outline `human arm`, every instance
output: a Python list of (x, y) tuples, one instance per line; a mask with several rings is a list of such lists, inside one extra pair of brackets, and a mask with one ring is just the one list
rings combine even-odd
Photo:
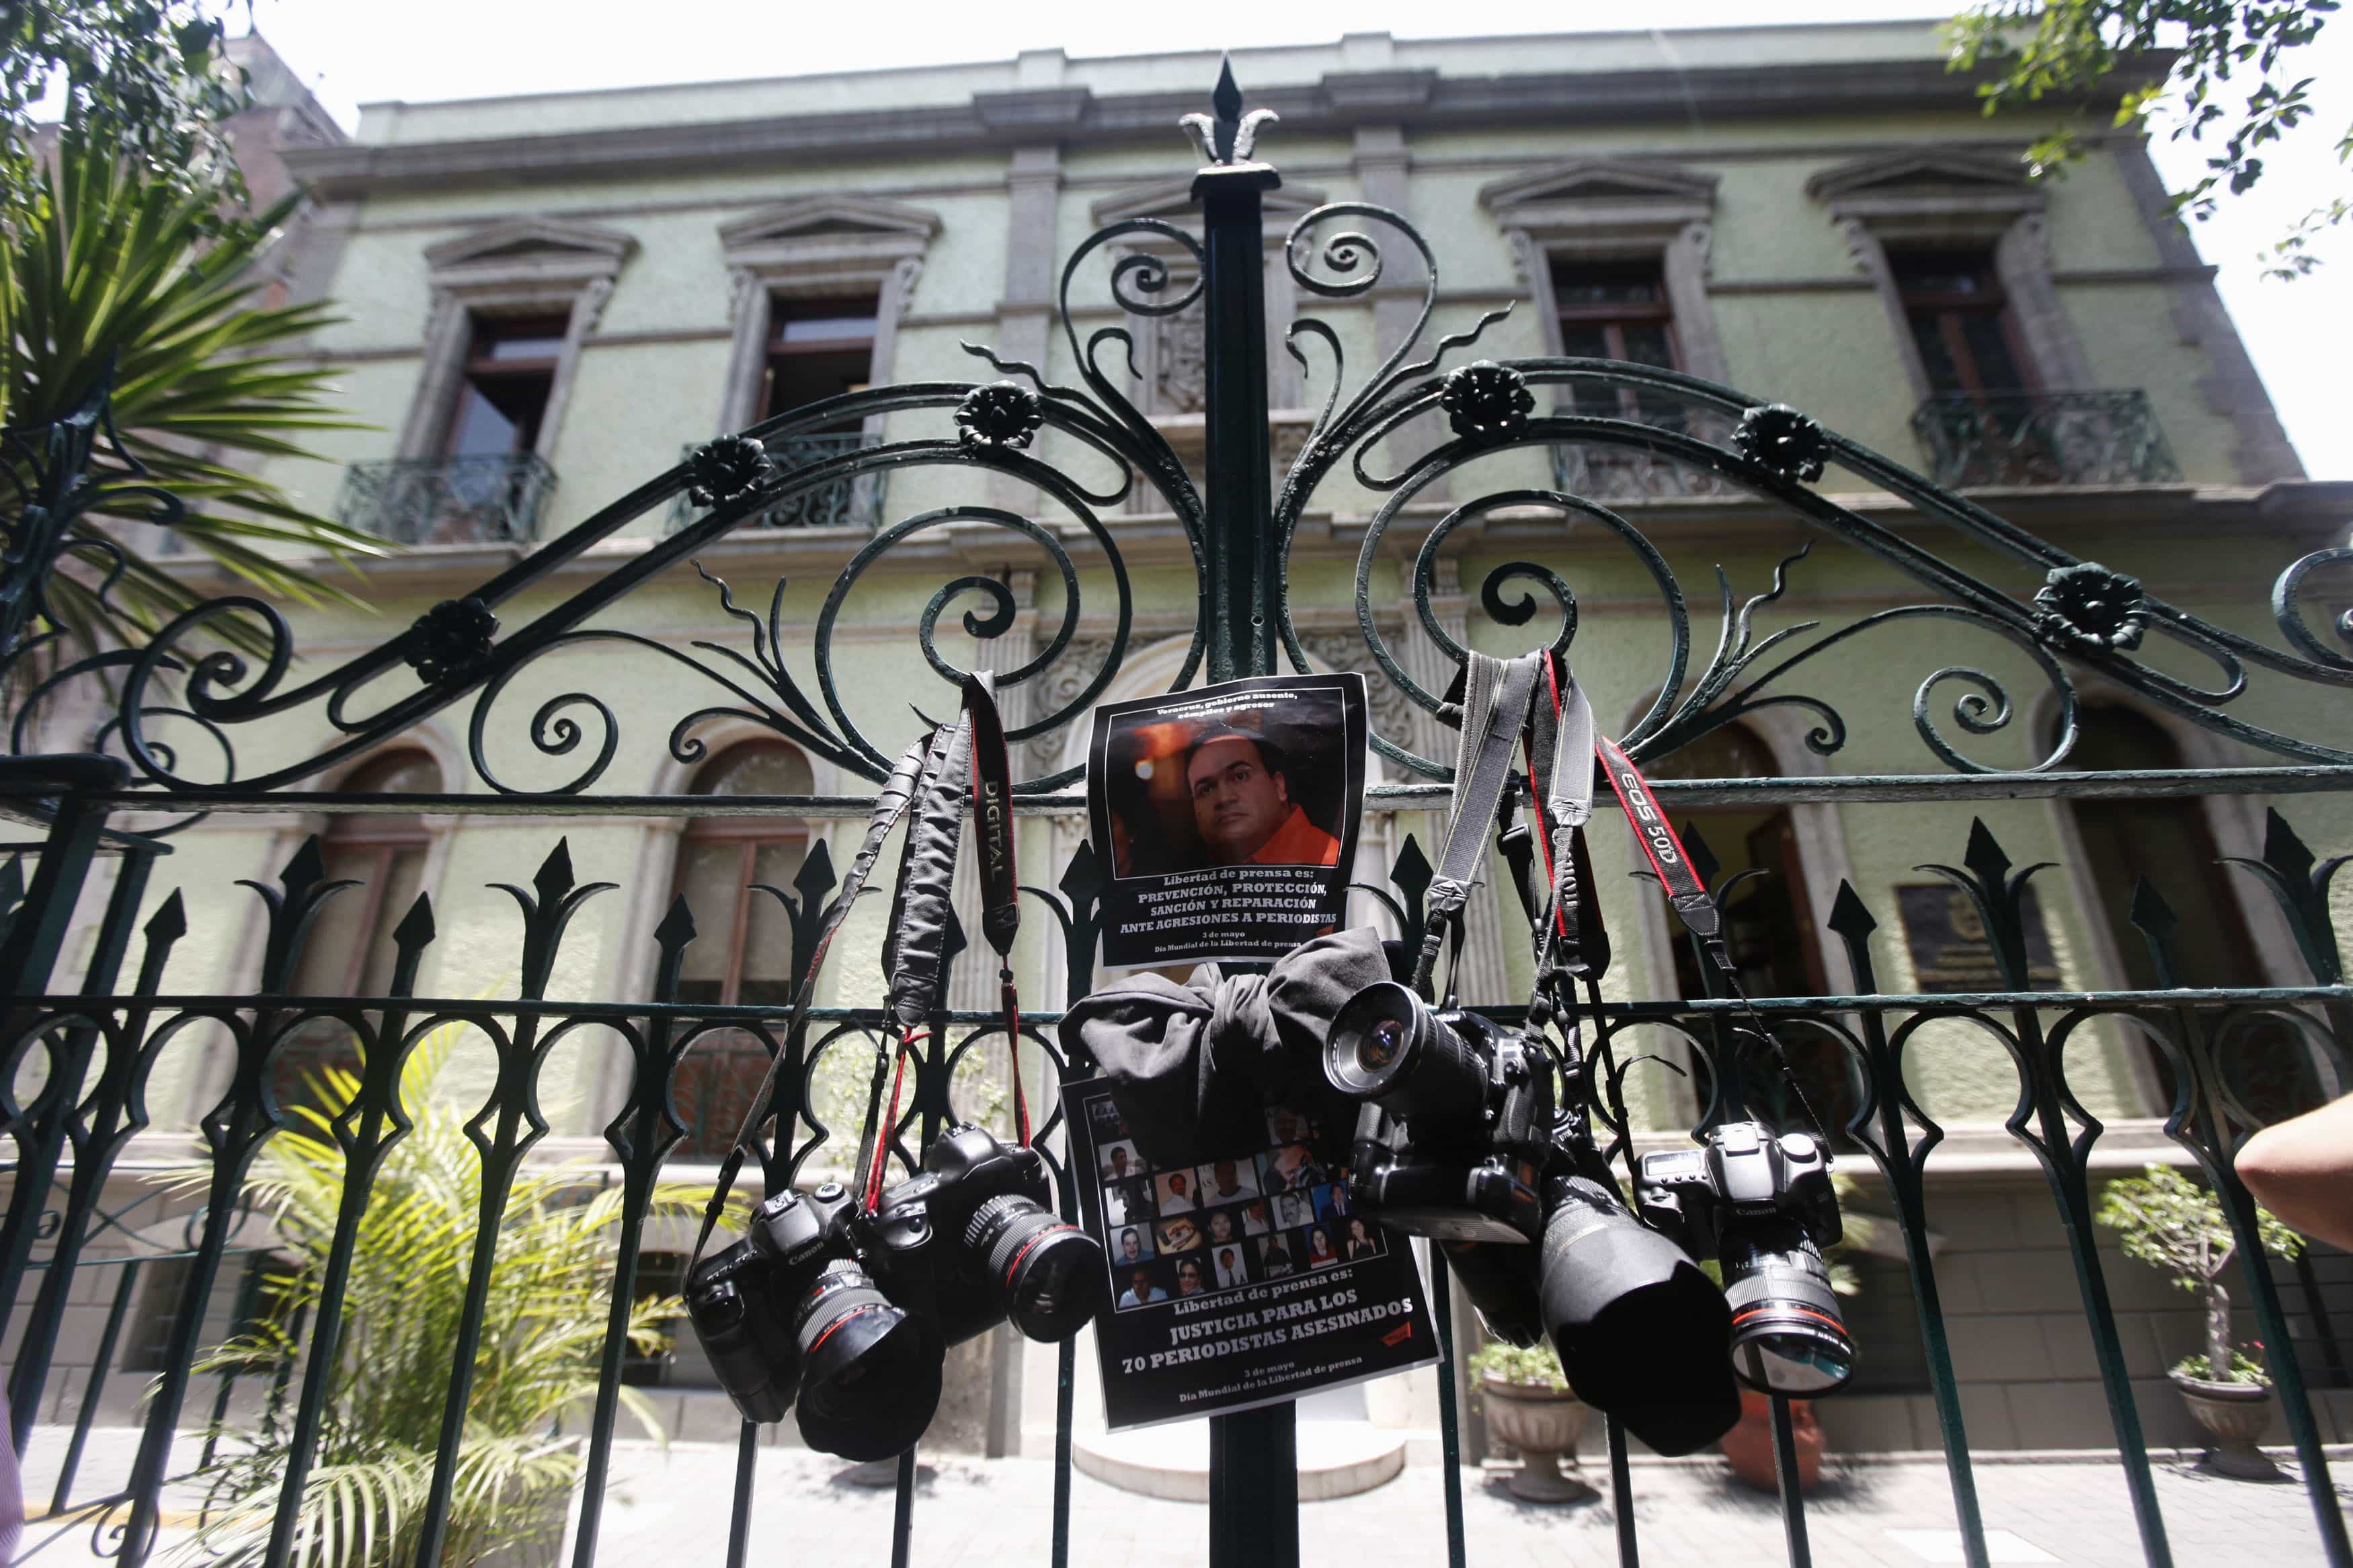
[(2340, 1247), (2353, 1249), (2353, 1096), (2349, 1096), (2254, 1134), (2240, 1152), (2235, 1167), (2252, 1194), (2292, 1229)]

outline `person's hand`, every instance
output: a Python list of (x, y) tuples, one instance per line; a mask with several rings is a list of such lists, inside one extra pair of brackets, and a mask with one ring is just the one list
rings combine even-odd
[(2256, 1200), (2295, 1231), (2342, 1248), (2353, 1249), (2353, 1095), (2255, 1133), (2241, 1150), (2235, 1164), (2239, 1175)]

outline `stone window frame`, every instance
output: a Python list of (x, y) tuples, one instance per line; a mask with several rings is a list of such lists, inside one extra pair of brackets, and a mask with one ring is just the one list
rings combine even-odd
[(1535, 305), (1546, 354), (1561, 357), (1565, 351), (1551, 274), (1555, 259), (1615, 261), (1659, 259), (1683, 373), (1714, 382), (1728, 381), (1728, 366), (1708, 289), (1712, 226), (1719, 176), (1660, 161), (1588, 158), (1553, 165), (1490, 183), (1480, 189), (1479, 203), (1502, 230), (1524, 289)]
[(2096, 386), (2081, 342), (2060, 301), (2052, 269), (2043, 192), (2031, 184), (2024, 163), (2010, 152), (1908, 148), (1870, 155), (1819, 171), (1806, 181), (1807, 195), (1827, 209), (1857, 269), (1869, 278), (1888, 316), (1902, 363), (1915, 397), (1925, 401), (1935, 394), (1916, 345), (1889, 254), (1890, 247), (1988, 249), (2040, 391), (2087, 390)]
[[(772, 205), (722, 225), (718, 232), (730, 285), (731, 347), (715, 432), (737, 432), (756, 421), (774, 300), (820, 299), (874, 290), (877, 301), (870, 383), (880, 386), (892, 379), (897, 335), (941, 219), (934, 211), (887, 199), (818, 194)], [(870, 435), (880, 435), (880, 415), (867, 421)]]
[(598, 226), (528, 216), (483, 226), (425, 247), (430, 299), (425, 332), (425, 366), (398, 442), (397, 458), (426, 460), (437, 456), (458, 396), (478, 317), (565, 316), (566, 328), (533, 455), (549, 461), (559, 436), (582, 348), (600, 318), (620, 270), (638, 248), (634, 236)]

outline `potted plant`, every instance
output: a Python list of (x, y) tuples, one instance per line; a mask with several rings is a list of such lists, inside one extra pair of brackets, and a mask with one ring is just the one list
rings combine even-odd
[[(1778, 1489), (1768, 1395), (1745, 1386), (1740, 1389), (1741, 1417), (1719, 1445), (1736, 1478), (1755, 1489), (1768, 1491)], [(1811, 1490), (1818, 1481), (1825, 1438), (1808, 1399), (1789, 1400), (1793, 1439), (1800, 1492)], [(1842, 1243), (1832, 1247), (1825, 1256), (1832, 1289), (1839, 1296), (1852, 1297), (1860, 1290), (1860, 1279), (1853, 1267), (1840, 1257), (1848, 1247)], [(1867, 1221), (1850, 1211), (1857, 1186), (1850, 1176), (1833, 1176), (1833, 1185), (1846, 1215), (1850, 1237)], [(1710, 1261), (1701, 1266), (1720, 1281), (1719, 1264)]]
[[(2119, 1178), (2106, 1184), (2097, 1223), (2119, 1232), (2126, 1256), (2169, 1273), (2176, 1286), (2201, 1296), (2207, 1348), (2178, 1362), (2169, 1373), (2193, 1419), (2215, 1442), (2205, 1457), (2205, 1467), (2223, 1475), (2257, 1479), (2275, 1479), (2281, 1472), (2255, 1444), (2271, 1422), (2270, 1378), (2261, 1363), (2232, 1342), (2229, 1290), (2221, 1280), (2236, 1255), (2236, 1241), (2218, 1198), (2208, 1189), (2168, 1166), (2149, 1164), (2141, 1177)], [(2260, 1208), (2256, 1210), (2260, 1243), (2269, 1255), (2290, 1260), (2301, 1251), (2301, 1238), (2274, 1215)], [(2259, 1341), (2245, 1348), (2262, 1351)]]
[(1575, 1467), (1575, 1450), (1587, 1421), (1587, 1407), (1570, 1391), (1552, 1347), (1546, 1342), (1524, 1349), (1492, 1341), (1477, 1352), (1468, 1365), (1477, 1379), (1475, 1392), (1493, 1434), (1514, 1447), (1520, 1456), (1520, 1468), (1511, 1476), (1507, 1488), (1514, 1497), (1535, 1502), (1561, 1502), (1585, 1500), (1596, 1495), (1592, 1489), (1561, 1471), (1559, 1460), (1565, 1453)]

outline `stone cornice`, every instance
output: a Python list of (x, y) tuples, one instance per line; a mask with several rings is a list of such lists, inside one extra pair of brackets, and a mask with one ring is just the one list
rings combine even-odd
[[(1008, 133), (1071, 142), (1175, 138), (1177, 117), (1200, 109), (1198, 91), (1099, 96), (1080, 88), (979, 94), (964, 103), (460, 140), (287, 149), (285, 158), (293, 175), (328, 200), (404, 190), (564, 182), (827, 158), (851, 159), (1001, 149)], [(1628, 123), (1975, 108), (1977, 76), (1947, 72), (1940, 59), (1777, 64), (1678, 72), (1651, 69), (1446, 79), (1418, 72), (1335, 73), (1314, 83), (1270, 87), (1251, 93), (1251, 106), (1275, 110), (1287, 134), (1335, 133), (1365, 121), (1404, 121), (1417, 128)], [(2127, 60), (2117, 79), (2132, 79), (2139, 62)]]

